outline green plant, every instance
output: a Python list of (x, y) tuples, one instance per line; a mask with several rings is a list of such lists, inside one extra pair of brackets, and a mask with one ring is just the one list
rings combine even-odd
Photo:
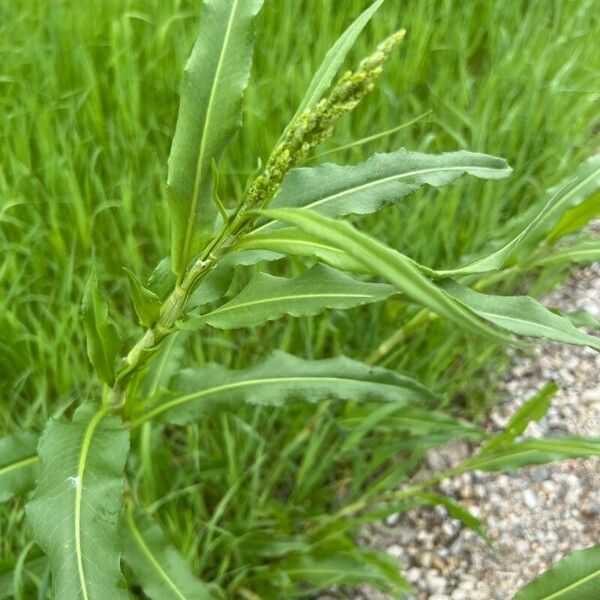
[[(481, 295), (464, 284), (483, 286), (513, 269), (537, 266), (517, 259), (520, 251), (544, 261), (557, 254), (551, 244), (558, 240), (554, 219), (592, 195), (599, 185), (598, 159), (585, 163), (568, 185), (560, 187), (537, 218), (494, 251), (453, 271), (426, 268), (334, 217), (369, 214), (398, 201), (422, 185), (445, 186), (464, 173), (492, 179), (508, 176), (510, 170), (502, 159), (466, 152), (431, 156), (399, 150), (348, 168), (327, 164), (311, 169), (293, 169), (330, 134), (333, 124), (370, 90), (390, 49), (402, 38), (398, 33), (326, 92), (350, 45), (381, 2), (376, 2), (351, 26), (325, 59), (297, 112), (265, 166), (229, 212), (219, 199), (219, 157), (236, 128), (242, 95), (250, 70), (252, 19), (261, 2), (206, 2), (199, 39), (187, 69), (178, 124), (169, 164), (170, 198), (173, 226), (171, 261), (161, 262), (146, 286), (128, 270), (132, 301), (145, 332), (121, 361), (116, 358), (122, 346), (118, 330), (107, 317), (107, 307), (94, 267), (82, 303), (89, 358), (104, 385), (101, 405), (82, 403), (71, 420), (51, 420), (41, 439), (38, 487), (27, 511), (35, 539), (49, 556), (56, 596), (92, 598), (126, 594), (119, 568), (119, 533), (123, 535), (129, 585), (139, 582), (149, 597), (203, 597), (218, 593), (193, 578), (184, 563), (166, 546), (160, 529), (140, 507), (138, 486), (127, 485), (127, 507), (120, 521), (123, 472), (128, 453), (128, 431), (134, 432), (134, 450), (129, 454), (128, 478), (137, 479), (138, 466), (152, 451), (151, 437), (166, 424), (182, 426), (243, 403), (272, 406), (300, 401), (311, 402), (340, 398), (381, 404), (369, 417), (406, 419), (405, 431), (433, 436), (480, 435), (474, 427), (429, 409), (436, 396), (411, 378), (343, 358), (323, 361), (302, 360), (279, 352), (250, 369), (232, 371), (214, 365), (192, 371), (172, 365), (176, 332), (206, 327), (225, 329), (254, 326), (284, 315), (312, 315), (326, 308), (349, 308), (395, 296), (424, 308), (411, 322), (426, 322), (437, 314), (465, 331), (502, 343), (512, 341), (508, 332), (600, 347), (597, 339), (576, 329), (567, 317), (549, 312), (531, 299)], [(369, 581), (402, 589), (406, 585), (382, 557), (354, 549), (347, 532), (372, 504), (379, 513), (407, 500), (438, 501), (420, 485), (392, 492), (392, 478), (372, 487), (367, 496), (312, 524), (278, 549), (276, 541), (261, 539), (258, 525), (252, 547), (265, 554), (264, 562), (281, 575), (270, 582), (252, 573), (241, 586), (235, 573), (218, 573), (230, 595), (300, 595), (337, 582)], [(598, 453), (598, 442), (578, 440), (516, 442), (510, 434), (458, 469), (506, 468), (563, 457)], [(4, 440), (2, 483), (5, 496), (26, 491), (31, 485), (35, 467), (36, 436), (28, 433)], [(307, 257), (317, 263), (299, 277), (278, 277), (257, 272), (239, 292), (231, 281), (249, 266), (292, 256)], [(354, 417), (353, 443), (368, 433), (367, 420)], [(315, 456), (302, 470), (302, 477), (310, 478)], [(325, 578), (315, 566), (326, 563), (329, 568)], [(93, 542), (98, 558), (83, 551)], [(168, 431), (176, 445), (177, 429)]]

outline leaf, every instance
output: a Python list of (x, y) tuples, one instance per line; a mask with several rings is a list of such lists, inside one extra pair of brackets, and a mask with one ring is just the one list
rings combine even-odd
[(314, 107), (325, 93), (334, 77), (340, 68), (348, 52), (354, 44), (359, 35), (373, 15), (385, 0), (375, 0), (369, 7), (362, 12), (337, 40), (327, 53), (323, 61), (311, 80), (294, 116), (290, 121), (290, 124), (306, 110)]
[(550, 253), (534, 261), (532, 266), (539, 266), (556, 265), (564, 264), (569, 265), (573, 263), (591, 263), (600, 261), (600, 240), (586, 240), (568, 247), (557, 249)]
[(559, 239), (569, 234), (580, 230), (588, 223), (600, 214), (600, 193), (596, 193), (584, 201), (565, 212), (560, 219), (547, 235), (547, 241), (551, 244), (555, 242)]
[(369, 273), (368, 269), (335, 246), (323, 242), (311, 235), (294, 227), (283, 227), (278, 229), (263, 231), (257, 230), (241, 238), (235, 247), (235, 252), (226, 256), (235, 257), (243, 257), (249, 253), (248, 251), (259, 249), (267, 249), (272, 252), (272, 256), (268, 254), (257, 254), (256, 263), (260, 260), (276, 260), (290, 255), (314, 257), (334, 268), (359, 273)]
[(146, 287), (163, 301), (164, 301), (175, 286), (176, 282), (176, 278), (171, 267), (171, 259), (167, 256), (158, 263), (148, 281)]
[(349, 223), (337, 221), (310, 211), (298, 209), (278, 209), (278, 210), (261, 211), (269, 217), (293, 224), (320, 240), (344, 251), (352, 258), (366, 267), (373, 273), (382, 277), (394, 285), (410, 299), (455, 323), (463, 329), (500, 341), (511, 342), (510, 338), (488, 325), (463, 304), (457, 301), (429, 280), (420, 270), (419, 266), (414, 261), (354, 228)]
[(34, 487), (36, 469), (38, 460), (37, 455), (37, 447), (39, 435), (31, 431), (23, 431), (16, 434), (0, 438), (0, 502), (8, 501), (15, 495), (24, 493)]
[(180, 323), (180, 327), (186, 329), (195, 329), (205, 324), (222, 329), (231, 329), (256, 325), (279, 318), (285, 314), (295, 317), (315, 315), (327, 308), (345, 309), (386, 299), (397, 292), (394, 287), (386, 284), (370, 283), (357, 280), (323, 265), (317, 264), (297, 278), (276, 277), (265, 273), (256, 273), (242, 291), (230, 301), (203, 315)]
[(115, 363), (120, 346), (120, 340), (114, 325), (108, 321), (108, 308), (103, 295), (100, 290), (96, 270), (95, 259), (92, 259), (92, 268), (85, 287), (82, 305), (82, 315), (87, 344), (87, 352), (90, 361), (100, 379), (112, 387), (115, 380)]
[(129, 269), (124, 267), (130, 286), (134, 307), (141, 325), (147, 327), (152, 327), (158, 318), (162, 304), (160, 298), (153, 292), (143, 286), (135, 274)]
[(534, 579), (516, 593), (513, 600), (597, 600), (600, 596), (600, 544), (582, 550), (576, 551), (565, 556), (551, 568)]
[(263, 0), (205, 0), (202, 6), (198, 37), (184, 71), (179, 114), (168, 163), (168, 183), (172, 223), (172, 264), (174, 272), (180, 276), (191, 259), (213, 234), (217, 210), (211, 198), (213, 183), (212, 166), (214, 161), (218, 163), (224, 150), (241, 123), (242, 97), (250, 76), (253, 48), (252, 20), (263, 4)]
[(488, 320), (497, 326), (519, 335), (546, 338), (550, 340), (577, 345), (588, 346), (600, 351), (600, 338), (585, 333), (577, 329), (568, 318), (554, 313), (544, 307), (532, 298), (525, 296), (497, 296), (482, 294), (452, 281), (446, 281), (441, 284), (448, 294), (482, 317)]
[(411, 591), (413, 587), (398, 573), (397, 564), (392, 566), (391, 557), (386, 557), (381, 553), (361, 549), (344, 551), (340, 550), (328, 549), (320, 552), (316, 550), (311, 553), (293, 555), (280, 561), (277, 565), (291, 581), (312, 585), (317, 589), (325, 589), (340, 585), (358, 585), (366, 583), (370, 583), (382, 589), (387, 589), (392, 584), (395, 591)]
[(120, 572), (119, 565), (121, 551), (118, 534), (119, 515), (122, 505), (123, 471), (128, 452), (128, 432), (123, 426), (120, 418), (107, 415), (107, 407), (98, 408), (91, 405), (84, 405), (76, 411), (72, 422), (51, 419), (42, 436), (39, 448), (40, 463), (38, 484), (32, 500), (27, 504), (27, 516), (35, 539), (50, 559), (55, 597), (76, 600), (93, 600), (98, 598), (127, 599), (125, 582)]
[(462, 463), (461, 472), (473, 470), (492, 471), (501, 471), (514, 470), (527, 466), (543, 464), (570, 458), (580, 458), (600, 455), (600, 439), (569, 437), (553, 438), (530, 439), (490, 452), (486, 452)]
[(345, 357), (322, 360), (305, 360), (276, 350), (261, 363), (245, 370), (231, 370), (212, 363), (203, 368), (183, 370), (175, 380), (173, 394), (134, 420), (132, 426), (137, 426), (150, 419), (157, 418), (176, 424), (184, 424), (192, 422), (208, 412), (233, 408), (245, 403), (263, 406), (282, 406), (291, 402), (304, 402), (317, 403), (327, 399), (350, 399), (355, 401), (392, 402), (401, 404), (436, 401), (436, 397), (422, 385), (412, 378), (381, 368), (372, 367)]
[(459, 420), (438, 411), (403, 407), (393, 404), (385, 404), (372, 409), (370, 407), (367, 415), (360, 414), (356, 416), (339, 418), (339, 425), (348, 432), (340, 451), (346, 452), (357, 446), (360, 441), (367, 435), (375, 431), (402, 431), (418, 436), (443, 433), (447, 435), (448, 439), (459, 438), (481, 438), (482, 431), (466, 421)]
[(516, 438), (522, 434), (526, 429), (530, 422), (534, 421), (538, 421), (544, 417), (550, 405), (550, 401), (559, 389), (555, 383), (549, 382), (530, 399), (523, 404), (512, 416), (503, 431), (484, 444), (480, 450), (480, 454), (494, 450), (512, 444)]
[(183, 558), (167, 541), (160, 527), (147, 514), (129, 508), (124, 515), (124, 550), (123, 559), (132, 570), (145, 595), (152, 600), (202, 600), (214, 598), (211, 587), (194, 576), (189, 566)]
[(418, 153), (401, 149), (388, 154), (376, 154), (358, 165), (344, 166), (329, 163), (312, 168), (300, 168), (290, 171), (286, 176), (272, 204), (272, 208), (306, 208), (330, 217), (338, 217), (348, 214), (370, 214), (398, 202), (406, 196), (424, 185), (439, 187), (452, 183), (465, 173), (484, 179), (498, 179), (508, 177), (512, 171), (503, 159), (487, 155), (463, 151), (435, 155)]
[(456, 269), (437, 271), (438, 275), (446, 277), (456, 277), (471, 274), (482, 273), (500, 268), (505, 262), (525, 241), (539, 238), (559, 219), (563, 211), (587, 198), (600, 187), (600, 153), (590, 158), (581, 165), (567, 184), (562, 183), (547, 192), (551, 197), (542, 210), (532, 218), (527, 220), (527, 226), (515, 237), (498, 250), (468, 263)]

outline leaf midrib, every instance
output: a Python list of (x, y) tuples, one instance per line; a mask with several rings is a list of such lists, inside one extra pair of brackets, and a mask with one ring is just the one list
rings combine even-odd
[(83, 496), (83, 484), (88, 454), (91, 446), (92, 438), (97, 426), (108, 411), (110, 407), (106, 406), (100, 409), (93, 417), (87, 426), (82, 444), (81, 452), (78, 464), (76, 485), (75, 506), (74, 510), (75, 528), (75, 547), (77, 563), (77, 568), (80, 585), (84, 600), (89, 600), (84, 571), (81, 538), (81, 512)]
[(370, 299), (378, 296), (374, 294), (362, 294), (340, 293), (321, 293), (319, 294), (305, 294), (287, 295), (261, 299), (257, 300), (249, 301), (219, 308), (206, 314), (201, 317), (202, 320), (207, 320), (211, 317), (245, 307), (291, 300), (300, 300), (324, 298), (338, 298), (342, 299), (349, 298), (353, 298)]
[(557, 598), (561, 595), (572, 590), (596, 577), (600, 576), (600, 569), (598, 569), (585, 577), (555, 592), (549, 596), (546, 596), (539, 600), (550, 600), (554, 598)]
[[(131, 423), (131, 427), (134, 428), (162, 413), (187, 402), (203, 397), (226, 391), (240, 387), (246, 387), (274, 383), (310, 382), (327, 381), (342, 381), (356, 383), (365, 383), (361, 380), (344, 377), (318, 376), (301, 377), (299, 376), (289, 376), (285, 377), (263, 378), (230, 383), (212, 387), (176, 398), (155, 408)], [(392, 384), (376, 382), (366, 382), (380, 386), (399, 387)]]
[[(443, 167), (424, 169), (397, 174), (365, 183), (327, 196), (318, 200), (298, 208), (309, 210), (348, 194), (362, 191), (362, 190), (384, 184), (390, 181), (403, 179), (436, 172), (446, 172), (457, 171), (464, 172), (498, 170), (503, 170), (490, 167), (484, 167), (464, 165), (459, 167)], [(273, 223), (267, 223), (255, 229), (255, 233), (269, 226)]]

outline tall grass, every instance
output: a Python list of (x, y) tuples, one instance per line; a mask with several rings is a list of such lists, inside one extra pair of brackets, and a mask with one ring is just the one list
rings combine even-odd
[[(131, 312), (120, 274), (123, 265), (138, 270), (167, 253), (168, 223), (164, 185), (166, 160), (177, 110), (180, 73), (195, 34), (196, 3), (176, 0), (81, 2), (32, 1), (0, 3), (0, 387), (0, 422), (4, 429), (41, 425), (47, 417), (67, 409), (73, 399), (78, 382), (89, 380), (91, 369), (84, 354), (71, 351), (84, 346), (78, 308), (93, 247), (104, 267), (116, 315)], [(455, 264), (459, 257), (477, 253), (512, 215), (540, 199), (542, 190), (568, 173), (577, 160), (599, 145), (600, 56), (594, 47), (600, 28), (590, 17), (600, 10), (599, 0), (572, 2), (477, 1), (387, 2), (360, 39), (349, 60), (363, 55), (390, 31), (390, 21), (409, 30), (403, 49), (393, 57), (376, 95), (347, 119), (323, 152), (426, 115), (413, 124), (377, 141), (326, 155), (323, 160), (358, 160), (377, 149), (451, 150), (465, 147), (507, 157), (516, 175), (503, 183), (460, 182), (438, 199), (435, 192), (422, 192), (369, 224), (374, 234), (431, 267)], [(246, 412), (218, 417), (204, 425), (169, 432), (168, 445), (183, 451), (175, 474), (169, 452), (158, 461), (142, 449), (163, 443), (147, 434), (140, 435), (143, 479), (138, 486), (148, 504), (167, 493), (167, 500), (155, 507), (179, 547), (209, 579), (234, 576), (249, 585), (261, 577), (260, 564), (278, 552), (257, 538), (256, 530), (275, 531), (292, 542), (298, 524), (333, 510), (340, 495), (356, 501), (370, 489), (400, 481), (421, 453), (406, 440), (408, 462), (401, 467), (390, 460), (402, 445), (392, 424), (376, 426), (377, 440), (367, 435), (354, 446), (344, 442), (362, 408), (324, 406), (315, 414), (307, 408)], [(246, 127), (229, 148), (222, 171), (250, 174), (267, 154), (303, 92), (317, 63), (354, 14), (369, 4), (365, 0), (269, 1), (259, 19), (254, 81), (246, 96)], [(191, 360), (243, 367), (274, 346), (314, 357), (342, 352), (365, 358), (404, 316), (405, 309), (387, 307), (285, 322), (243, 335), (191, 337), (185, 344)], [(463, 341), (457, 353), (457, 335), (446, 325), (432, 325), (415, 334), (410, 348), (401, 345), (388, 359), (388, 366), (402, 368), (436, 387), (453, 390), (451, 410), (476, 411), (499, 360), (479, 341)], [(11, 562), (24, 548), (19, 504), (0, 511), (0, 554)], [(239, 179), (224, 175), (222, 198), (233, 198)]]

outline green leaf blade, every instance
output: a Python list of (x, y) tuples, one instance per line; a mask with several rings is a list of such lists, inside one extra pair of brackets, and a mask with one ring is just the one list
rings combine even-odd
[(313, 236), (342, 250), (352, 258), (366, 267), (373, 273), (385, 279), (412, 300), (428, 308), (458, 325), (465, 330), (503, 342), (510, 342), (511, 338), (489, 325), (471, 310), (450, 296), (431, 281), (423, 274), (419, 265), (407, 257), (352, 227), (349, 223), (338, 221), (311, 211), (300, 209), (274, 209), (262, 212), (269, 217), (292, 224)]
[(355, 165), (342, 166), (328, 163), (312, 168), (300, 168), (292, 170), (286, 177), (272, 204), (271, 208), (300, 208), (309, 209), (324, 215), (336, 218), (348, 214), (370, 214), (397, 203), (406, 196), (425, 185), (439, 187), (450, 184), (465, 174), (484, 179), (501, 179), (509, 176), (512, 170), (502, 158), (465, 151), (437, 154), (424, 154), (401, 149), (387, 154), (375, 154), (365, 161)]
[(278, 277), (259, 272), (250, 281), (237, 296), (230, 301), (202, 316), (182, 323), (181, 328), (196, 328), (206, 323), (216, 328), (231, 329), (258, 325), (281, 317), (286, 314), (295, 317), (315, 315), (327, 308), (345, 309), (383, 300), (397, 293), (394, 287), (386, 284), (370, 283), (354, 279), (336, 270), (317, 264), (299, 277), (295, 278)]
[(114, 385), (115, 377), (115, 364), (120, 345), (120, 341), (117, 331), (108, 318), (108, 309), (106, 301), (100, 289), (94, 259), (92, 259), (92, 268), (85, 287), (82, 305), (82, 317), (86, 337), (88, 357), (98, 377), (110, 386)]
[(578, 330), (568, 318), (552, 312), (540, 304), (532, 298), (525, 296), (498, 296), (482, 294), (448, 279), (441, 285), (451, 296), (465, 305), (483, 318), (500, 327), (518, 335), (544, 338), (554, 341), (577, 345), (588, 346), (600, 351), (600, 338)]
[(141, 326), (150, 327), (156, 322), (159, 315), (162, 304), (158, 296), (153, 292), (143, 286), (135, 274), (131, 270), (124, 268), (129, 281), (133, 304)]
[(600, 597), (600, 544), (592, 547), (573, 552), (564, 557), (551, 568), (531, 581), (514, 595), (513, 600), (595, 600)]
[(96, 598), (127, 599), (125, 582), (120, 572), (120, 547), (118, 533), (119, 514), (122, 507), (123, 471), (129, 448), (129, 436), (119, 417), (106, 415), (107, 410), (85, 405), (76, 412), (72, 422), (51, 419), (42, 436), (39, 449), (40, 463), (38, 485), (33, 498), (27, 506), (27, 516), (36, 540), (50, 559), (56, 597), (77, 600), (92, 600)]
[(123, 559), (129, 565), (146, 595), (152, 600), (209, 600), (215, 597), (211, 591), (212, 587), (196, 578), (185, 561), (174, 548), (170, 546), (159, 526), (147, 514), (129, 508), (124, 515), (124, 550)]
[(345, 357), (321, 360), (304, 360), (277, 350), (259, 364), (244, 370), (232, 370), (213, 364), (200, 369), (190, 369), (182, 371), (173, 384), (173, 393), (133, 421), (132, 428), (150, 419), (157, 418), (175, 424), (188, 424), (210, 412), (233, 408), (244, 403), (263, 406), (282, 406), (291, 402), (302, 402), (317, 403), (329, 398), (404, 404), (436, 401), (436, 396), (416, 380), (385, 369), (372, 367)]
[(262, 6), (264, 0), (205, 0), (202, 7), (198, 37), (185, 68), (179, 114), (168, 163), (168, 176), (167, 180), (172, 220), (172, 264), (174, 272), (179, 275), (184, 271), (188, 263), (213, 233), (217, 214), (216, 204), (212, 201), (213, 181), (213, 161), (218, 163), (223, 152), (241, 123), (242, 97), (250, 76), (253, 48), (252, 20)]
[(37, 455), (37, 448), (39, 435), (29, 431), (24, 431), (13, 435), (0, 438), (0, 502), (6, 502), (14, 496), (28, 491), (34, 487), (36, 469), (38, 460)]

